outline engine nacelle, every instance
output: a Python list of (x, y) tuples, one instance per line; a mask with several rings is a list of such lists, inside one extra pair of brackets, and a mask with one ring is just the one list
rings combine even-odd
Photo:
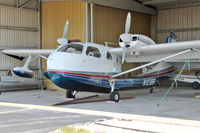
[(28, 69), (26, 69), (23, 67), (16, 67), (14, 68), (13, 69), (13, 73), (16, 75), (20, 77), (29, 78), (33, 78), (33, 71)]

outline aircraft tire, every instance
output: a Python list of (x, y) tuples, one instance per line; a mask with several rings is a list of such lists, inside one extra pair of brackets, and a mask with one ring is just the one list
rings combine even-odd
[(75, 98), (75, 96), (74, 96), (72, 91), (67, 91), (66, 94), (66, 98)]
[(192, 88), (195, 89), (199, 89), (200, 85), (198, 82), (193, 82), (192, 84)]
[(119, 91), (113, 91), (112, 93), (111, 91), (110, 98), (111, 101), (119, 102), (120, 98), (120, 96), (118, 92)]

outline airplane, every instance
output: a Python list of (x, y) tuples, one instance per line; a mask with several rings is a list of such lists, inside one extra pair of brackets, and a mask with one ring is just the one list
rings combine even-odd
[[(200, 41), (192, 41), (178, 42), (166, 43), (157, 45), (152, 39), (144, 35), (138, 34), (129, 34), (131, 22), (131, 14), (128, 13), (125, 26), (125, 33), (120, 35), (119, 40), (120, 48), (115, 48), (94, 43), (74, 41), (76, 42), (71, 42), (66, 38), (68, 30), (69, 21), (67, 20), (64, 28), (63, 37), (58, 39), (58, 48), (54, 50), (52, 49), (19, 49), (3, 50), (3, 53), (16, 58), (21, 59), (27, 57), (27, 61), (23, 67), (17, 67), (13, 68), (13, 72), (18, 76), (30, 78), (33, 76), (33, 71), (29, 70), (28, 66), (30, 62), (39, 57), (47, 59), (47, 70), (49, 79), (56, 85), (67, 90), (66, 95), (67, 98), (75, 98), (76, 92), (83, 91), (105, 93), (110, 93), (110, 100), (117, 102), (120, 100), (119, 90), (143, 88), (153, 88), (159, 80), (173, 77), (177, 68), (192, 54), (191, 59), (191, 65), (199, 62), (199, 57), (198, 53), (200, 48)], [(124, 61), (141, 63), (142, 65), (123, 72), (121, 72), (122, 65)], [(140, 69), (144, 69), (143, 73), (133, 78), (122, 78), (122, 75), (135, 71)]]

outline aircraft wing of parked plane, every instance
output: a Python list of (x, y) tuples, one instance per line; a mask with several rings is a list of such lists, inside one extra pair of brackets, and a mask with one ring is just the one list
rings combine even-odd
[[(141, 46), (136, 49), (134, 48), (130, 48), (126, 50), (126, 53), (130, 55), (127, 56), (135, 55), (139, 57), (140, 56), (157, 55), (162, 54), (175, 52), (187, 49), (194, 48), (199, 48), (200, 42), (199, 40), (195, 40), (197, 41), (189, 41), (179, 42), (169, 43), (165, 43), (154, 45), (149, 45)], [(110, 49), (110, 52), (117, 55), (122, 56), (123, 52), (123, 48), (119, 47), (121, 48), (116, 48)]]
[(49, 56), (49, 54), (53, 52), (55, 49), (9, 49), (7, 50), (3, 50), (3, 53), (9, 56), (13, 56), (11, 57), (15, 56), (15, 58), (22, 59), (28, 57), (30, 55), (34, 56), (32, 57), (40, 56), (45, 58)]
[[(173, 43), (166, 43), (155, 45), (142, 45), (136, 49), (135, 47), (129, 48), (116, 48), (110, 49), (110, 51), (111, 53), (116, 55), (122, 57), (122, 61), (123, 59), (127, 62), (134, 62), (141, 63), (154, 61), (176, 53), (180, 52), (184, 50), (191, 49), (199, 49), (200, 43), (199, 39), (194, 41), (175, 42)], [(169, 59), (171, 60), (166, 60), (166, 62), (184, 62), (187, 58), (189, 54), (190, 53), (187, 53), (182, 55)], [(198, 52), (194, 52), (192, 57), (191, 60), (198, 60), (199, 62), (199, 54)], [(126, 55), (123, 57), (123, 53)], [(139, 43), (141, 42), (136, 42)], [(125, 50), (125, 53), (124, 52)]]

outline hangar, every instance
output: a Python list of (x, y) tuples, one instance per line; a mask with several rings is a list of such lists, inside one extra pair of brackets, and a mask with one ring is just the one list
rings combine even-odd
[[(9, 70), (17, 66), (22, 66), (26, 61), (20, 61), (2, 54), (2, 50), (9, 49), (56, 49), (58, 46), (57, 39), (62, 37), (64, 27), (66, 20), (69, 20), (69, 27), (67, 37), (69, 39), (79, 39), (83, 42), (92, 42), (105, 45), (105, 42), (118, 43), (119, 41), (119, 37), (124, 31), (126, 17), (128, 12), (130, 12), (132, 17), (131, 22), (130, 34), (142, 34), (147, 36), (157, 43), (164, 43), (172, 30), (177, 35), (177, 41), (200, 40), (200, 0), (5, 0), (0, 0), (0, 61), (2, 62), (0, 65), (0, 75), (6, 75)], [(28, 67), (34, 71), (34, 79), (40, 79), (41, 71), (46, 72), (46, 60), (34, 60)], [(56, 86), (48, 79), (43, 79), (43, 83), (48, 89), (59, 90), (61, 89)], [(138, 66), (138, 63), (124, 63), (121, 70), (127, 70)], [(136, 71), (123, 76), (127, 78), (135, 76), (141, 73), (141, 71)], [(13, 107), (19, 107), (23, 108), (27, 106), (19, 105), (20, 106), (13, 105)], [(118, 45), (113, 45), (113, 47), (118, 47)], [(187, 88), (184, 92), (188, 92)], [(195, 94), (199, 92), (195, 90)], [(108, 115), (104, 115), (104, 117), (108, 117)], [(200, 126), (198, 122), (196, 126)], [(5, 101), (4, 96), (2, 101)], [(61, 95), (60, 92), (57, 96)], [(23, 98), (22, 101), (26, 101)], [(50, 104), (48, 102), (44, 104)], [(40, 108), (34, 106), (34, 108)], [(65, 110), (63, 112), (69, 112)], [(42, 106), (41, 108), (45, 110)], [(179, 118), (183, 116), (178, 116)]]
[[(164, 1), (156, 0), (140, 0), (136, 1), (132, 0), (126, 0), (108, 1), (104, 0), (100, 1), (90, 0), (44, 0), (40, 1), (34, 0), (11, 0), (5, 1), (1, 0), (1, 26), (0, 43), (1, 49), (12, 48), (34, 48), (53, 49), (57, 48), (57, 38), (62, 35), (64, 23), (66, 19), (69, 19), (70, 25), (68, 38), (73, 39), (80, 39), (81, 41), (92, 42), (103, 44), (106, 42), (118, 43), (119, 35), (124, 32), (125, 19), (127, 12), (132, 12), (132, 17), (130, 33), (149, 35), (156, 43), (164, 43), (170, 31), (174, 31), (178, 38), (178, 41), (195, 40), (199, 40), (199, 30), (198, 23), (200, 23), (198, 10), (199, 8), (199, 1), (197, 0), (192, 1), (188, 0), (181, 1), (175, 0), (168, 0)], [(15, 66), (20, 66), (25, 62), (21, 62), (6, 56), (1, 53), (1, 59), (3, 63), (1, 65), (1, 73), (6, 73), (7, 71)], [(29, 67), (34, 70), (36, 78), (38, 75), (38, 61), (34, 61)], [(126, 64), (123, 65), (123, 70), (126, 70), (136, 66), (136, 63)], [(126, 74), (125, 77), (128, 77), (136, 75), (140, 73), (140, 71)], [(45, 71), (45, 61), (43, 61), (43, 71)], [(52, 84), (45, 81), (46, 85), (52, 86)]]

